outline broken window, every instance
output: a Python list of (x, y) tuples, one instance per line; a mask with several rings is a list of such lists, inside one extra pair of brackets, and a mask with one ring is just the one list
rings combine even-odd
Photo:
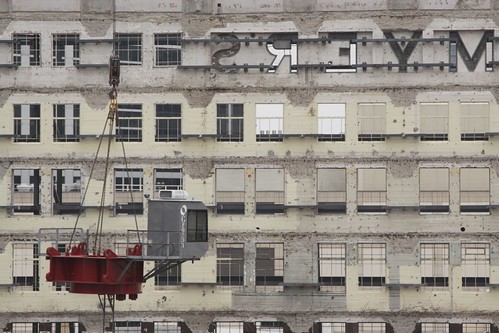
[(217, 141), (228, 142), (242, 142), (244, 137), (243, 135), (244, 115), (244, 104), (217, 104)]
[(256, 169), (256, 214), (265, 214), (284, 213), (284, 172), (282, 168), (272, 168), (266, 169), (260, 168), (262, 169)]
[(420, 168), (420, 213), (449, 213), (449, 172), (448, 168)]
[(80, 142), (80, 104), (54, 104), (53, 107), (53, 142)]
[(490, 199), (490, 173), (489, 168), (460, 168), (460, 209), (461, 213), (489, 213)]
[(140, 65), (142, 64), (142, 34), (134, 34), (118, 33), (115, 34), (114, 49), (120, 60), (120, 64), (125, 66)]
[(384, 168), (363, 168), (357, 170), (357, 211), (360, 213), (381, 213), (386, 212), (386, 169)]
[(318, 141), (345, 141), (345, 104), (329, 103), (318, 103)]
[(319, 261), (318, 265), (319, 269), (319, 282), (320, 284), (319, 291), (329, 291), (342, 292), (344, 291), (346, 276), (346, 244), (330, 243), (320, 243), (318, 246), (318, 253)]
[(178, 322), (154, 322), (154, 333), (181, 333), (181, 327)]
[(449, 284), (448, 278), (449, 270), (449, 244), (445, 243), (428, 243), (426, 244), (421, 244), (421, 283), (426, 286), (435, 287), (447, 287)]
[(241, 288), (244, 284), (244, 244), (238, 243), (232, 243), (230, 244), (217, 244), (217, 284), (225, 286), (233, 286)]
[(15, 290), (22, 291), (39, 291), (39, 259), (38, 244), (26, 243), (12, 243), (13, 253), (12, 258), (12, 269), (13, 283)]
[(359, 275), (358, 280), (359, 286), (365, 287), (382, 286), (385, 284), (386, 268), (386, 244), (382, 243), (360, 243), (358, 246), (358, 257)]
[(79, 65), (80, 59), (80, 51), (79, 34), (53, 34), (53, 66), (61, 66), (70, 67)]
[(118, 115), (116, 127), (116, 142), (142, 142), (142, 105), (138, 104), (118, 104), (118, 109), (117, 111)]
[(181, 264), (172, 267), (166, 270), (161, 271), (158, 275), (155, 276), (155, 289), (158, 290), (164, 289), (166, 287), (171, 286), (175, 286), (180, 285), (182, 280), (181, 277)]
[(361, 333), (385, 333), (386, 331), (386, 323), (376, 323), (366, 322), (362, 322), (358, 324), (358, 332)]
[(181, 104), (156, 104), (156, 129), (155, 142), (177, 142), (181, 141)]
[(490, 333), (491, 331), (491, 324), (489, 323), (463, 323), (462, 326), (462, 333)]
[(40, 34), (13, 34), (13, 64), (24, 67), (31, 66), (40, 66), (41, 64)]
[(318, 213), (346, 213), (346, 168), (319, 168), (317, 171), (317, 197)]
[(168, 168), (164, 169), (154, 169), (154, 197), (159, 199), (159, 191), (171, 190), (172, 191), (179, 190), (183, 190), (183, 174), (181, 168)]
[(13, 183), (12, 204), (14, 213), (39, 215), (41, 210), (40, 201), (40, 184), (41, 178), (39, 169), (13, 169)]
[(256, 141), (283, 141), (283, 104), (256, 104)]
[(245, 178), (244, 169), (220, 169), (220, 168), (216, 170), (216, 203), (217, 205), (216, 210), (217, 214), (245, 214)]
[(447, 323), (421, 323), (421, 333), (449, 333), (449, 324)]
[(53, 204), (53, 214), (57, 215), (60, 214), (76, 214), (80, 212), (81, 206), (81, 171), (78, 169), (52, 169), (53, 187), (53, 194), (52, 198)]
[(22, 104), (20, 105), (14, 105), (14, 142), (40, 142), (40, 104)]
[(479, 287), (488, 286), (490, 282), (490, 244), (480, 243), (463, 243), (461, 247), (461, 255), (462, 287)]
[(182, 46), (181, 41), (182, 35), (178, 33), (173, 34), (154, 34), (155, 60), (155, 66), (176, 66), (181, 65), (181, 52)]
[(420, 103), (420, 131), (421, 135), (420, 137), (421, 141), (448, 141), (448, 132), (449, 124), (448, 113), (449, 115), (448, 107), (448, 103)]
[(489, 121), (490, 108), (489, 103), (483, 102), (460, 102), (461, 118), (461, 141), (469, 141), (488, 140), (488, 136), (490, 120)]
[(116, 214), (143, 214), (143, 169), (115, 169), (115, 191), (114, 195), (115, 205), (115, 210)]
[(244, 333), (244, 323), (242, 322), (216, 322), (216, 324), (215, 333)]
[(361, 103), (357, 105), (358, 119), (358, 141), (384, 141), (386, 132), (386, 103)]
[(265, 292), (282, 291), (283, 289), (282, 282), (283, 284), (284, 264), (284, 247), (283, 243), (256, 243), (256, 250), (255, 274), (256, 278), (256, 290)]

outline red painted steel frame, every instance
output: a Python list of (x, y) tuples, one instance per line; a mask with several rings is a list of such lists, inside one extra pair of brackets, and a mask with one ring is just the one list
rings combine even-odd
[[(50, 258), (50, 270), (46, 275), (47, 281), (56, 282), (66, 282), (71, 284), (69, 292), (73, 293), (107, 295), (116, 295), (116, 300), (125, 300), (127, 293), (130, 299), (134, 300), (137, 299), (137, 294), (141, 293), (141, 286), (143, 282), (143, 261), (137, 260), (132, 260), (126, 257), (117, 256), (114, 252), (109, 249), (104, 250), (102, 255), (98, 254), (88, 255), (87, 244), (82, 242), (72, 248), (71, 253), (63, 255), (54, 248), (50, 246), (47, 250), (47, 254)], [(141, 245), (137, 245), (133, 248), (128, 249), (128, 254), (137, 256), (141, 255), (142, 249)]]

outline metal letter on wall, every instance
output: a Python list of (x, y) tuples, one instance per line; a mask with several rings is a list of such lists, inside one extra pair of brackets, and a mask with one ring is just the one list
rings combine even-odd
[[(228, 45), (214, 52), (212, 56), (212, 64), (215, 69), (220, 72), (229, 73), (235, 73), (239, 70), (236, 68), (224, 68), (224, 65), (220, 64), (220, 59), (223, 58), (233, 57), (240, 51), (241, 43), (235, 40), (240, 39), (236, 35), (230, 34), (220, 34), (215, 38), (219, 38), (221, 41), (217, 41), (216, 44), (217, 46), (223, 43)], [(222, 40), (225, 39), (230, 40), (226, 42)]]
[[(457, 41), (455, 42), (451, 42), (449, 51), (451, 67), (450, 67), (449, 71), (453, 72), (457, 72), (457, 54), (459, 54), (469, 72), (474, 72), (484, 52), (489, 56), (492, 57), (493, 53), (493, 43), (487, 40), (495, 35), (493, 30), (485, 30), (472, 56), (469, 53), (458, 31), (451, 31), (449, 36)], [(493, 71), (493, 65), (487, 65), (488, 63), (494, 61), (486, 56), (485, 67), (485, 71)]]
[(275, 57), (271, 64), (272, 68), (268, 69), (268, 73), (275, 73), (278, 67), (284, 58), (286, 56), (290, 56), (290, 73), (297, 73), (298, 55), (298, 47), (296, 42), (297, 36), (296, 34), (276, 34), (271, 36), (268, 38), (273, 40), (273, 42), (267, 42), (267, 50)]
[(357, 72), (356, 63), (357, 65), (357, 43), (351, 41), (357, 38), (357, 32), (347, 32), (349, 33), (341, 32), (336, 33), (330, 33), (328, 37), (337, 41), (349, 41), (349, 47), (348, 52), (342, 53), (342, 49), (340, 47), (339, 56), (349, 56), (348, 65), (333, 64), (330, 60), (325, 70), (325, 72), (333, 73), (331, 72), (339, 73), (348, 73)]
[[(401, 45), (396, 41), (390, 41), (389, 44), (400, 65), (407, 64), (410, 57), (419, 42), (416, 40), (409, 40), (406, 44), (405, 48), (402, 51)], [(412, 35), (411, 39), (419, 39), (422, 35), (422, 31), (414, 31)], [(385, 37), (388, 39), (395, 39), (393, 32), (384, 32)], [(403, 66), (399, 67), (399, 72), (407, 72), (407, 67)]]

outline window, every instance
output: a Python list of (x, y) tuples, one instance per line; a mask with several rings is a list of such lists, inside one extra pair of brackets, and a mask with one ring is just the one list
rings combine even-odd
[(13, 169), (13, 185), (12, 206), (15, 206), (14, 213), (39, 215), (41, 210), (40, 201), (40, 184), (41, 178), (39, 169)]
[(114, 48), (116, 53), (119, 57), (121, 65), (127, 66), (136, 65), (142, 65), (142, 34), (131, 34), (119, 33), (115, 35)]
[(420, 168), (420, 213), (449, 213), (449, 170), (446, 168)]
[(181, 333), (181, 328), (178, 322), (154, 322), (154, 333)]
[(443, 243), (437, 243), (433, 244), (421, 244), (421, 283), (426, 286), (435, 287), (444, 287), (448, 286), (449, 254), (449, 244)]
[(276, 141), (278, 142), (283, 140), (283, 104), (256, 104), (256, 141)]
[(421, 333), (449, 333), (449, 324), (447, 323), (422, 323), (421, 326)]
[(217, 284), (228, 286), (244, 286), (244, 244), (236, 243), (230, 244), (217, 244)]
[(345, 244), (325, 243), (318, 244), (319, 266), (319, 275), (320, 291), (344, 291), (346, 275), (346, 248)]
[[(69, 282), (52, 282), (52, 290), (55, 291), (69, 291), (70, 289), (71, 283)], [(67, 252), (65, 251), (68, 250), (68, 244), (61, 243), (52, 244), (54, 248), (55, 247), (59, 253), (63, 254)], [(47, 255), (46, 260), (50, 260), (50, 256), (49, 258)]]
[(244, 137), (243, 133), (244, 125), (244, 104), (217, 104), (217, 141), (232, 142), (242, 142)]
[(23, 323), (12, 323), (12, 333), (37, 333), (40, 331), (39, 327), (39, 323), (25, 322), (21, 322)]
[(119, 333), (141, 333), (141, 322), (139, 321), (118, 321), (114, 322), (115, 327), (114, 332)]
[(385, 284), (386, 245), (383, 243), (360, 243), (358, 246), (358, 254), (359, 276), (358, 280), (359, 286), (368, 287), (377, 286), (381, 286)]
[(74, 214), (79, 213), (81, 206), (81, 171), (78, 169), (52, 169), (53, 189), (53, 194), (52, 198), (53, 208), (53, 214)]
[(207, 242), (208, 238), (208, 227), (207, 210), (188, 210), (187, 217), (187, 242)]
[(177, 142), (181, 141), (181, 104), (156, 104), (156, 129), (155, 142)]
[(386, 323), (362, 323), (362, 322), (358, 324), (359, 329), (358, 333), (385, 333), (386, 331)]
[(244, 323), (242, 322), (217, 322), (216, 324), (216, 328), (215, 333), (243, 333), (244, 331), (243, 326), (244, 328)]
[(420, 131), (421, 135), (420, 137), (421, 141), (444, 141), (448, 140), (448, 103), (420, 103)]
[(15, 287), (15, 290), (26, 291), (39, 291), (39, 269), (38, 244), (24, 243), (13, 243), (13, 261), (12, 265), (13, 273), (13, 283)]
[(357, 189), (357, 211), (360, 213), (379, 213), (386, 212), (386, 168), (366, 168), (357, 170)]
[(489, 168), (460, 168), (460, 213), (489, 213), (490, 199), (490, 173)]
[(79, 134), (80, 136), (80, 108), (79, 104), (57, 104), (53, 106), (53, 138), (54, 142), (80, 142)]
[(256, 333), (283, 333), (284, 329), (284, 324), (283, 322), (275, 321), (267, 321), (263, 322), (256, 322)]
[(284, 269), (284, 247), (283, 243), (256, 243), (256, 260), (255, 264), (256, 286), (256, 291), (283, 291), (283, 286), (282, 288)]
[(216, 210), (217, 214), (245, 214), (245, 176), (244, 169), (216, 169)]
[(317, 171), (317, 197), (318, 213), (346, 213), (346, 169), (342, 168), (334, 169), (336, 168), (319, 168)]
[(169, 269), (161, 270), (159, 274), (155, 276), (155, 289), (158, 290), (164, 289), (162, 287), (181, 285), (181, 264), (175, 265)]
[(14, 34), (13, 37), (14, 44), (13, 45), (13, 64), (24, 67), (29, 66), (40, 66), (41, 64), (40, 38), (40, 34)]
[(21, 105), (14, 105), (14, 142), (40, 142), (40, 104), (23, 104)]
[(462, 243), (461, 250), (462, 287), (481, 287), (489, 285), (490, 271), (490, 245), (482, 243)]
[(177, 34), (154, 34), (155, 50), (155, 66), (176, 66), (181, 65), (181, 53), (182, 45), (181, 41), (182, 35), (177, 33)]
[(170, 168), (166, 169), (154, 169), (154, 182), (155, 186), (154, 197), (159, 199), (159, 191), (166, 190), (183, 190), (183, 174), (181, 168)]
[(462, 326), (462, 333), (490, 333), (491, 331), (491, 324), (487, 323), (463, 323)]
[(77, 322), (56, 322), (52, 323), (52, 332), (55, 333), (78, 333), (79, 331), (79, 323)]
[(333, 104), (320, 103), (318, 106), (318, 141), (345, 141), (345, 104)]
[(319, 324), (321, 324), (321, 333), (346, 333), (346, 323), (342, 322), (324, 322)]
[(80, 53), (79, 34), (53, 34), (53, 66), (62, 66), (69, 67), (79, 65), (80, 57)]
[(116, 214), (143, 214), (143, 169), (115, 169), (115, 208)]
[(118, 117), (116, 129), (116, 142), (142, 142), (142, 105), (138, 104), (118, 104)]
[(368, 103), (364, 104), (358, 104), (358, 141), (384, 141), (385, 139), (384, 135), (386, 134), (386, 105), (383, 103)]
[(265, 214), (284, 213), (284, 173), (283, 169), (256, 169), (256, 214)]
[(471, 102), (460, 102), (461, 118), (461, 141), (469, 141), (488, 140), (488, 136), (490, 120), (489, 119), (490, 110), (489, 103)]

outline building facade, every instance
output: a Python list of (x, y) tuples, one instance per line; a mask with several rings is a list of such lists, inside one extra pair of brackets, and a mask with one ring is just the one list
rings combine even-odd
[[(499, 253), (497, 220), (499, 204), (499, 2), (495, 0), (338, 0), (278, 0), (260, 1), (214, 0), (88, 1), (78, 0), (50, 1), (0, 0), (0, 296), (0, 328), (5, 332), (102, 332), (102, 308), (96, 296), (68, 293), (66, 284), (46, 282), (46, 247), (56, 244), (64, 252), (68, 233), (77, 223), (82, 239), (95, 235), (101, 197), (105, 188), (104, 245), (123, 255), (128, 229), (147, 228), (148, 198), (157, 198), (160, 190), (183, 190), (209, 207), (209, 251), (198, 261), (185, 263), (145, 282), (137, 300), (117, 301), (115, 319), (105, 319), (104, 329), (118, 332), (315, 333), (458, 333), (496, 332), (499, 321)], [(106, 124), (109, 104), (108, 61), (114, 51), (121, 59), (117, 128), (108, 136)], [(108, 170), (103, 156), (94, 159), (101, 137), (112, 137)]]

